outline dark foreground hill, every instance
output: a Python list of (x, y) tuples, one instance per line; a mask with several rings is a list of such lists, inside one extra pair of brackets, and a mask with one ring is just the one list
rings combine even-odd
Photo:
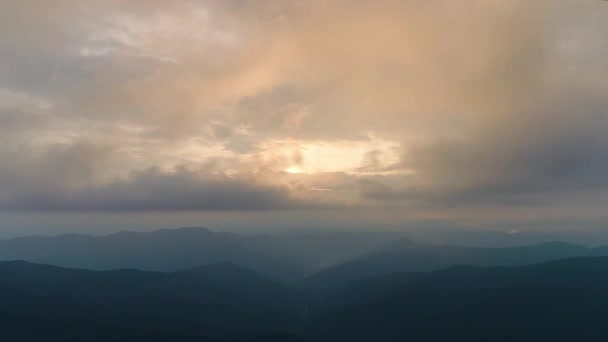
[(520, 266), (540, 263), (567, 258), (595, 256), (608, 256), (608, 247), (590, 248), (580, 245), (561, 242), (552, 242), (528, 246), (501, 248), (493, 248), (421, 244), (403, 239), (386, 244), (353, 260), (320, 271), (302, 280), (301, 285), (307, 289), (319, 292), (330, 291), (357, 279), (365, 277), (385, 275), (393, 273), (430, 271), (442, 269), (455, 265), (492, 266)]
[(355, 280), (343, 285), (339, 291), (309, 295), (235, 264), (221, 263), (170, 273), (131, 270), (91, 271), (33, 264), (20, 261), (0, 262), (0, 341), (320, 341), (608, 341), (608, 257), (568, 259), (530, 266), (481, 268), (470, 266), (458, 266), (434, 272), (401, 273)]
[(608, 341), (608, 257), (566, 259), (545, 264), (511, 268), (505, 267), (480, 268), (469, 266), (462, 266), (428, 273), (398, 274), (367, 279), (352, 283), (341, 291), (323, 299), (313, 310), (307, 322), (308, 332), (313, 339), (324, 341)]
[(167, 319), (149, 319), (133, 318), (129, 320), (108, 318), (101, 320), (82, 319), (74, 318), (19, 315), (4, 314), (0, 313), (0, 341), (5, 342), (131, 342), (291, 342), (301, 342), (306, 340), (294, 334), (268, 331), (250, 330), (236, 331), (198, 325), (191, 322), (174, 321)]
[(171, 273), (129, 270), (107, 271), (90, 271), (32, 264), (20, 261), (0, 263), (0, 341), (301, 341), (608, 341), (608, 257), (569, 259), (531, 266), (482, 268), (470, 266), (459, 266), (432, 272), (402, 273), (356, 280), (319, 300), (239, 266), (224, 263)]
[(174, 273), (148, 272), (127, 269), (114, 271), (91, 271), (33, 264), (20, 261), (0, 262), (0, 341), (6, 337), (9, 341), (94, 340), (93, 336), (107, 336), (106, 341), (117, 340), (116, 336), (132, 336), (122, 340), (147, 341), (150, 336), (165, 337), (169, 340), (222, 340), (226, 338), (234, 340), (263, 337), (270, 339), (280, 336), (288, 340), (295, 336), (279, 334), (275, 331), (294, 331), (300, 322), (304, 307), (303, 294), (262, 275), (235, 265), (224, 263)]

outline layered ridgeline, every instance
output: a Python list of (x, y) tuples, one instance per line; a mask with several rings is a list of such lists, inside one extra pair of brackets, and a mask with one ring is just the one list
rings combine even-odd
[(423, 273), (397, 274), (368, 278), (350, 283), (339, 291), (323, 298), (312, 311), (305, 323), (308, 336), (315, 341), (552, 341), (607, 341), (608, 335), (608, 257), (565, 259), (544, 264), (514, 267), (501, 267), (481, 268), (470, 266), (457, 266), (445, 270)]
[(261, 234), (246, 236), (223, 232), (213, 232), (204, 228), (181, 228), (179, 229), (167, 229), (150, 232), (121, 232), (104, 236), (94, 236), (70, 234), (53, 237), (42, 236), (26, 237), (0, 241), (0, 260), (24, 260), (36, 263), (97, 270), (107, 270), (123, 268), (135, 268), (143, 270), (166, 271), (173, 271), (205, 264), (226, 261), (242, 265), (272, 277), (293, 280), (326, 267), (354, 257), (399, 237), (397, 233), (334, 232), (310, 231), (302, 230), (280, 235)]
[(335, 290), (355, 279), (366, 277), (384, 275), (393, 273), (429, 271), (441, 269), (456, 265), (489, 266), (518, 266), (532, 264), (573, 257), (608, 256), (608, 247), (588, 248), (581, 245), (558, 242), (551, 242), (528, 246), (501, 248), (468, 247), (464, 246), (419, 244), (407, 239), (401, 239), (386, 244), (347, 262), (317, 272), (307, 277), (301, 281), (302, 286), (310, 290), (321, 292)]
[(403, 273), (359, 279), (345, 284), (341, 290), (321, 297), (312, 296), (241, 267), (225, 263), (168, 273), (132, 270), (92, 271), (54, 267), (20, 262), (0, 262), (0, 340), (7, 341), (602, 341), (607, 339), (606, 318), (608, 314), (608, 257), (566, 259), (543, 264), (515, 267), (489, 267), (458, 266), (431, 272)]
[(151, 232), (121, 232), (104, 236), (94, 236), (70, 234), (53, 237), (39, 236), (0, 240), (0, 260), (20, 260), (66, 267), (106, 270), (126, 268), (155, 271), (174, 271), (219, 262), (232, 262), (280, 280), (298, 281), (306, 277), (302, 284), (309, 288), (320, 287), (343, 283), (356, 278), (400, 272), (429, 271), (460, 264), (483, 266), (510, 265), (523, 265), (576, 256), (599, 256), (608, 255), (608, 247), (590, 249), (583, 246), (563, 243), (551, 243), (532, 246), (507, 248), (486, 248), (421, 244), (405, 239), (403, 234), (387, 232), (335, 232), (304, 230), (274, 235), (268, 234), (244, 235), (222, 232), (213, 232), (204, 228), (162, 229)]
[(156, 340), (177, 341), (282, 341), (299, 340), (295, 335), (279, 331), (297, 331), (305, 305), (303, 293), (243, 267), (228, 263), (213, 264), (182, 271), (167, 273), (127, 269), (112, 271), (92, 271), (34, 264), (21, 261), (7, 261), (0, 264), (0, 341), (152, 341)]

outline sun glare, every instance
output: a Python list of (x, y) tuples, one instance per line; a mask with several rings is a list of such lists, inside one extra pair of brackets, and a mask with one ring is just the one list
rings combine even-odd
[(302, 169), (296, 166), (293, 166), (286, 169), (285, 168), (285, 172), (293, 174), (300, 173), (304, 172), (303, 171)]

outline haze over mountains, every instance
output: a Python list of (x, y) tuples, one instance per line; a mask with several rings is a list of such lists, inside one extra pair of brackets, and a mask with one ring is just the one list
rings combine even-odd
[(334, 341), (338, 340), (359, 341), (469, 341), (473, 340), (510, 341), (566, 340), (582, 336), (590, 339), (608, 337), (608, 330), (599, 328), (608, 311), (608, 256), (608, 247), (593, 248), (561, 242), (504, 248), (489, 248), (417, 243), (394, 233), (363, 233), (304, 231), (281, 235), (266, 234), (243, 236), (200, 228), (180, 228), (143, 233), (123, 232), (105, 236), (67, 235), (52, 237), (26, 237), (0, 241), (0, 265), (0, 327), (9, 341), (152, 341)]
[(225, 262), (174, 272), (158, 272), (134, 270), (96, 271), (63, 268), (18, 261), (0, 261), (0, 315), (1, 341), (331, 341), (598, 341), (608, 338), (605, 322), (608, 312), (608, 256), (566, 259), (528, 266), (483, 268), (471, 266), (455, 266), (439, 271), (402, 273), (362, 278), (344, 283), (339, 291), (311, 292), (302, 289), (296, 284), (286, 284), (237, 265)]
[(532, 264), (573, 257), (594, 256), (608, 256), (608, 247), (587, 248), (581, 245), (558, 242), (549, 242), (535, 245), (504, 248), (491, 248), (443, 245), (435, 245), (419, 244), (407, 239), (401, 239), (386, 244), (351, 260), (315, 273), (303, 280), (303, 284), (308, 288), (320, 290), (338, 286), (360, 278), (402, 272), (409, 272), (432, 271), (455, 265), (493, 266), (516, 266)]
[(105, 270), (124, 268), (136, 268), (144, 270), (171, 271), (217, 262), (227, 261), (242, 265), (265, 274), (282, 279), (296, 279), (325, 267), (351, 258), (399, 237), (397, 233), (349, 232), (297, 231), (290, 234), (276, 235), (265, 234), (246, 236), (222, 232), (212, 232), (205, 228), (181, 228), (179, 229), (167, 229), (144, 233), (134, 232), (122, 232), (100, 237), (70, 234), (54, 237), (26, 237), (0, 241), (0, 260), (13, 260), (18, 259), (34, 262), (61, 266)]
[(0, 241), (0, 268), (0, 327), (9, 341), (217, 341), (446, 341), (508, 341), (571, 340), (582, 336), (590, 340), (608, 337), (608, 330), (599, 327), (608, 313), (608, 256), (608, 247), (588, 248), (581, 245), (559, 242), (504, 248), (473, 247), (416, 243), (397, 233), (301, 231), (288, 234), (237, 235), (200, 228), (179, 228), (142, 233), (124, 232), (103, 236), (67, 235), (52, 237), (26, 237)]
[[(608, 341), (608, 13), (606, 0), (0, 0), (0, 240), (0, 259), (0, 342), (123, 342), (240, 341), (383, 342)], [(197, 228), (200, 223), (232, 232)]]
[(126, 268), (155, 271), (174, 271), (219, 262), (229, 262), (240, 265), (274, 278), (289, 281), (298, 281), (305, 277), (303, 283), (312, 286), (316, 282), (325, 284), (338, 283), (364, 277), (400, 272), (429, 271), (461, 264), (481, 266), (513, 266), (530, 264), (578, 256), (599, 256), (608, 255), (608, 247), (588, 248), (584, 246), (560, 242), (549, 242), (535, 245), (504, 248), (489, 248), (418, 243), (406, 238), (404, 233), (384, 232), (335, 232), (319, 230), (306, 230), (274, 235), (270, 234), (244, 235), (222, 232), (214, 232), (202, 227), (167, 229), (149, 232), (121, 232), (104, 236), (93, 236), (69, 234), (58, 236), (39, 236), (0, 240), (0, 260), (20, 260), (57, 266), (103, 270)]

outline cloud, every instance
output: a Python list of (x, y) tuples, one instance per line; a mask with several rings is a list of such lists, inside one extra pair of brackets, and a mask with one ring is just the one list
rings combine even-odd
[(10, 201), (15, 198), (26, 196), (35, 196), (39, 194), (47, 194), (51, 197), (72, 189), (76, 189), (84, 185), (94, 184), (111, 158), (111, 147), (99, 146), (85, 142), (74, 144), (57, 144), (34, 151), (30, 149), (23, 151), (19, 148), (9, 151), (1, 151), (0, 158), (4, 161), (0, 166), (0, 198), (4, 201)]
[(0, 158), (11, 162), (0, 164), (0, 211), (59, 211), (63, 212), (86, 211), (112, 212), (119, 211), (172, 211), (195, 210), (215, 211), (238, 210), (285, 210), (335, 208), (344, 206), (343, 200), (316, 194), (317, 185), (323, 183), (319, 175), (301, 178), (293, 177), (284, 171), (276, 172), (266, 168), (255, 170), (255, 165), (243, 165), (223, 159), (211, 160), (197, 167), (182, 165), (164, 169), (155, 166), (130, 172), (127, 176), (111, 172), (121, 165), (121, 154), (118, 146), (99, 146), (86, 141), (72, 144), (57, 144), (34, 151), (30, 146), (30, 153), (24, 154), (19, 151), (4, 152)]
[[(185, 167), (179, 167), (174, 170), (162, 170), (155, 167), (132, 173), (129, 177), (107, 181), (94, 182), (96, 169), (106, 150), (84, 144), (65, 148), (53, 148), (45, 157), (45, 163), (41, 163), (39, 159), (32, 164), (23, 163), (10, 168), (2, 167), (3, 175), (0, 180), (3, 190), (0, 194), (0, 210), (37, 211), (136, 211), (197, 210), (258, 210), (312, 208), (321, 206), (311, 199), (298, 197), (288, 184), (267, 183), (250, 175), (229, 175), (213, 170), (213, 164), (203, 169), (192, 170)], [(27, 174), (17, 173), (24, 169), (37, 171)]]
[[(0, 0), (0, 13), (9, 14), (0, 23), (0, 204), (6, 210), (207, 210), (387, 206), (442, 208), (453, 204), (474, 207), (487, 202), (526, 205), (606, 191), (608, 108), (605, 72), (608, 67), (606, 4), (566, 0), (462, 1), (262, 1), (80, 1), (72, 0), (21, 2)], [(288, 175), (283, 171), (297, 166), (301, 173)]]
[(256, 210), (281, 209), (297, 207), (297, 203), (290, 198), (288, 189), (275, 186), (255, 184), (243, 180), (226, 177), (204, 175), (198, 172), (183, 170), (172, 172), (164, 172), (157, 169), (148, 169), (132, 175), (129, 179), (110, 183), (102, 186), (55, 193), (35, 193), (15, 198), (4, 203), (3, 209), (8, 210), (71, 211), (121, 211), (212, 210)]

